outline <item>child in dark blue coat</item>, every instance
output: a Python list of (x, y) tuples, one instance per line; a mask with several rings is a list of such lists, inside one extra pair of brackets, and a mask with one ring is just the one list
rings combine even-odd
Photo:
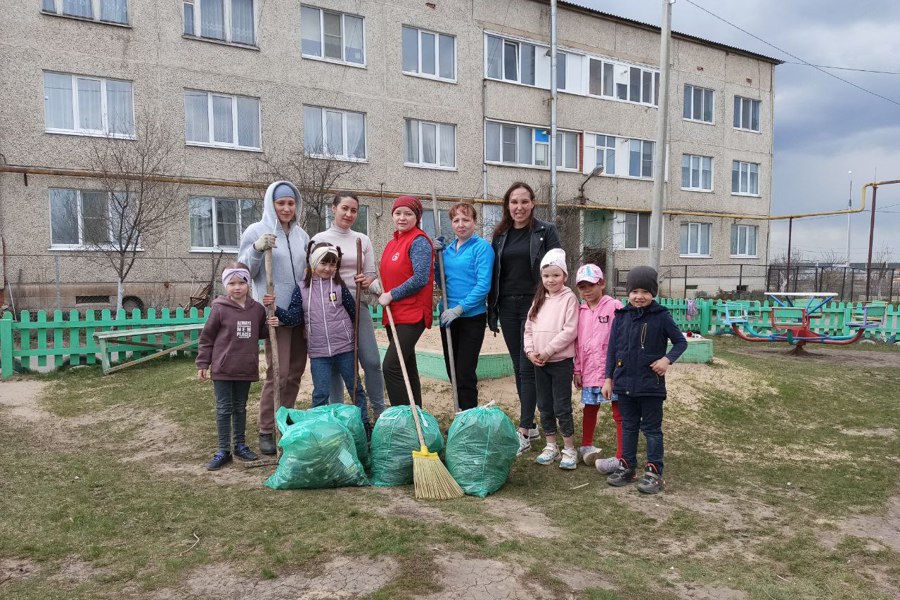
[[(618, 469), (607, 478), (608, 484), (619, 487), (634, 481), (639, 430), (644, 433), (647, 447), (647, 462), (643, 476), (637, 486), (639, 491), (650, 494), (658, 493), (664, 489), (663, 470), (663, 435), (662, 431), (663, 403), (666, 397), (665, 374), (669, 366), (676, 361), (687, 348), (687, 342), (668, 310), (654, 300), (658, 290), (658, 273), (652, 268), (645, 265), (629, 270), (626, 281), (628, 305), (616, 311), (608, 349), (602, 394), (607, 399), (616, 394), (622, 419), (622, 455)], [(673, 343), (673, 349), (666, 354), (668, 341)]]

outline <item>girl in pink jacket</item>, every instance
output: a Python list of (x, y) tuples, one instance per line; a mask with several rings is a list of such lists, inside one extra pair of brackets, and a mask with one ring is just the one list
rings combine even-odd
[(622, 304), (612, 297), (605, 294), (605, 282), (602, 270), (597, 265), (588, 263), (580, 267), (576, 275), (576, 286), (584, 301), (579, 310), (574, 369), (574, 382), (576, 387), (582, 390), (581, 401), (584, 406), (581, 454), (585, 464), (594, 465), (602, 473), (610, 473), (618, 467), (622, 441), (622, 419), (614, 396), (611, 404), (611, 412), (616, 425), (617, 449), (615, 457), (599, 459), (601, 450), (593, 445), (594, 434), (600, 405), (607, 402), (601, 393), (603, 383), (607, 352), (615, 311)]
[[(524, 348), (527, 358), (534, 364), (536, 393), (542, 428), (546, 437), (546, 447), (535, 461), (546, 466), (560, 459), (560, 468), (569, 470), (576, 469), (578, 457), (573, 438), (574, 430), (571, 400), (571, 387), (578, 319), (578, 302), (576, 296), (565, 284), (567, 273), (565, 253), (562, 249), (550, 249), (540, 262), (541, 283), (538, 287), (524, 327)], [(564, 441), (564, 448), (561, 456), (556, 442), (557, 424)]]

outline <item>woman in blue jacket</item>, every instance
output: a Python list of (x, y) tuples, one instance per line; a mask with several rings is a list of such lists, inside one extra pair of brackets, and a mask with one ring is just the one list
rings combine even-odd
[(451, 335), (460, 411), (478, 406), (478, 397), (476, 367), (485, 335), (486, 321), (486, 298), (490, 289), (494, 258), (494, 252), (490, 244), (475, 233), (477, 214), (471, 204), (459, 203), (450, 208), (449, 215), (456, 238), (443, 248), (443, 259), (446, 277), (448, 309), (440, 315), (441, 335), (448, 377), (451, 373), (447, 340), (447, 329)]

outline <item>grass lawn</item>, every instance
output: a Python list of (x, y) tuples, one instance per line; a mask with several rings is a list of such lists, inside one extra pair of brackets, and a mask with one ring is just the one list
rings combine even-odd
[[(172, 598), (352, 598), (707, 599), (900, 598), (900, 352), (891, 347), (809, 348), (819, 356), (798, 358), (735, 339), (717, 338), (713, 365), (676, 365), (670, 377), (665, 419), (667, 492), (653, 498), (640, 495), (633, 486), (611, 489), (594, 469), (581, 465), (574, 473), (536, 465), (536, 451), (516, 461), (510, 482), (494, 496), (437, 503), (413, 500), (411, 487), (274, 492), (260, 485), (273, 469), (227, 468), (212, 474), (201, 468), (216, 446), (212, 386), (197, 381), (190, 360), (160, 361), (105, 377), (94, 367), (0, 384), (0, 428), (4, 439), (0, 472), (0, 599)], [(451, 416), (448, 385), (428, 380), (422, 384), (426, 405), (447, 427)], [(484, 383), (482, 398), (495, 399), (511, 414), (517, 414), (512, 379)], [(614, 447), (612, 421), (604, 408), (598, 426), (599, 446)], [(253, 386), (247, 438), (255, 448), (257, 385)]]

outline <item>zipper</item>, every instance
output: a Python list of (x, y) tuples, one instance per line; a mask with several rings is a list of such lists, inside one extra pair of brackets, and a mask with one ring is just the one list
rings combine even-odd
[(322, 309), (323, 323), (324, 327), (323, 327), (325, 335), (328, 348), (328, 357), (332, 356), (332, 351), (330, 343), (330, 337), (328, 334), (328, 326), (326, 313), (326, 309), (324, 299), (324, 291), (322, 283), (323, 279), (318, 279), (319, 283), (320, 291), (320, 298)]

